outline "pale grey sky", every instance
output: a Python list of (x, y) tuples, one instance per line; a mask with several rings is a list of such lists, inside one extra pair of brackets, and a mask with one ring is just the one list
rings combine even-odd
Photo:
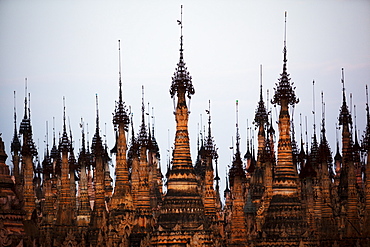
[[(141, 86), (145, 85), (145, 102), (154, 108), (156, 136), (160, 147), (162, 168), (164, 174), (167, 161), (168, 138), (172, 147), (175, 131), (175, 124), (172, 101), (169, 92), (172, 76), (179, 58), (180, 29), (175, 20), (180, 19), (180, 5), (183, 4), (184, 57), (193, 80), (195, 91), (191, 101), (190, 130), (192, 157), (195, 162), (198, 122), (203, 114), (202, 124), (206, 125), (206, 110), (211, 99), (212, 131), (219, 150), (219, 163), (224, 185), (225, 168), (231, 161), (232, 155), (229, 148), (235, 133), (235, 100), (239, 99), (239, 120), (242, 154), (246, 151), (247, 118), (251, 127), (259, 98), (260, 64), (263, 65), (264, 100), (268, 89), (272, 98), (273, 88), (282, 70), (284, 26), (284, 12), (288, 11), (287, 30), (288, 70), (296, 87), (296, 94), (300, 101), (295, 110), (296, 136), (300, 141), (299, 114), (308, 117), (309, 134), (312, 135), (312, 81), (315, 80), (316, 120), (319, 129), (321, 118), (321, 91), (325, 91), (327, 135), (333, 152), (335, 152), (335, 127), (342, 99), (341, 68), (345, 68), (345, 85), (349, 104), (349, 93), (353, 93), (353, 103), (356, 107), (358, 129), (362, 135), (365, 125), (365, 85), (370, 83), (370, 2), (365, 0), (287, 1), (81, 1), (4, 1), (0, 2), (0, 117), (0, 128), (6, 147), (6, 151), (10, 157), (10, 144), (13, 133), (13, 91), (16, 91), (17, 118), (18, 126), (23, 116), (24, 78), (28, 77), (28, 90), (31, 94), (31, 110), (34, 139), (42, 159), (45, 147), (46, 120), (49, 122), (49, 143), (52, 143), (52, 120), (55, 116), (57, 136), (62, 129), (63, 97), (66, 96), (66, 106), (73, 132), (76, 151), (79, 146), (80, 133), (79, 124), (81, 116), (89, 124), (90, 140), (95, 129), (95, 94), (99, 94), (100, 120), (103, 135), (106, 129), (108, 144), (110, 148), (114, 145), (112, 114), (114, 110), (114, 101), (118, 99), (118, 39), (121, 40), (122, 57), (123, 95), (126, 104), (131, 106), (134, 113), (134, 125), (137, 133), (141, 114)], [(273, 118), (275, 122), (277, 116), (273, 108)]]

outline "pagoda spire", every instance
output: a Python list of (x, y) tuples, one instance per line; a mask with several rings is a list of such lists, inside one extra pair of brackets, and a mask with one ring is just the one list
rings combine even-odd
[(23, 139), (21, 151), (23, 164), (21, 173), (23, 176), (23, 189), (24, 203), (23, 208), (26, 212), (25, 220), (31, 220), (32, 215), (35, 209), (36, 210), (34, 189), (33, 182), (34, 169), (34, 165), (33, 158), (37, 155), (37, 151), (33, 140), (32, 133), (32, 129), (31, 122), (29, 114), (31, 109), (27, 105), (28, 100), (27, 97), (27, 77), (25, 80), (25, 86), (24, 117), (21, 123), (19, 133), (23, 135)]
[(231, 245), (245, 245), (246, 238), (245, 219), (244, 208), (245, 204), (244, 191), (246, 181), (246, 177), (245, 172), (242, 165), (243, 163), (241, 159), (239, 143), (240, 137), (239, 133), (238, 112), (238, 100), (236, 100), (236, 149), (233, 160), (232, 165), (229, 171), (229, 177), (230, 187), (232, 198), (231, 211), (230, 226), (229, 233), (231, 238), (227, 241)]
[(176, 107), (175, 112), (177, 127), (176, 135), (175, 140), (175, 147), (173, 155), (173, 163), (172, 170), (179, 168), (184, 169), (192, 169), (192, 165), (191, 161), (189, 141), (188, 128), (188, 124), (189, 112), (185, 96), (187, 96), (189, 100), (194, 93), (194, 88), (192, 84), (192, 79), (190, 75), (185, 66), (186, 64), (183, 57), (183, 39), (182, 30), (183, 26), (182, 21), (182, 6), (181, 9), (181, 21), (177, 21), (181, 26), (180, 49), (180, 59), (174, 74), (172, 78), (172, 83), (170, 89), (170, 94), (173, 99), (177, 98), (177, 103)]
[(256, 110), (254, 122), (256, 126), (258, 129), (258, 156), (262, 154), (265, 143), (265, 125), (266, 125), (268, 121), (268, 117), (265, 105), (263, 98), (262, 76), (262, 63), (260, 66), (260, 99), (258, 103), (258, 106)]
[(73, 218), (72, 217), (73, 213), (72, 208), (70, 182), (69, 172), (70, 172), (69, 165), (68, 154), (70, 150), (70, 143), (66, 129), (66, 116), (65, 97), (63, 97), (63, 130), (62, 137), (59, 144), (59, 150), (62, 154), (61, 173), (61, 179), (60, 200), (59, 205), (56, 217), (57, 218), (56, 223), (58, 225), (65, 225), (69, 226), (72, 225)]
[(195, 245), (194, 239), (194, 231), (202, 235), (202, 238), (196, 244), (204, 246), (210, 243), (211, 239), (209, 235), (201, 229), (207, 228), (203, 201), (199, 190), (198, 181), (192, 162), (190, 154), (190, 146), (188, 128), (189, 109), (186, 100), (186, 96), (189, 100), (194, 93), (191, 76), (187, 71), (183, 57), (183, 38), (182, 31), (183, 27), (182, 16), (182, 5), (181, 8), (181, 20), (177, 22), (181, 26), (180, 49), (180, 59), (171, 82), (170, 94), (174, 101), (176, 127), (175, 142), (172, 159), (172, 166), (168, 172), (167, 188), (167, 192), (163, 200), (158, 219), (158, 227), (163, 230), (161, 234), (152, 236), (152, 245), (161, 245), (163, 240), (159, 238), (163, 235), (166, 235), (166, 245), (178, 245), (179, 238), (191, 245)]
[(141, 147), (147, 147), (148, 143), (148, 137), (147, 128), (145, 122), (145, 111), (144, 94), (144, 85), (142, 85), (142, 97), (141, 120), (141, 126), (138, 135), (138, 141)]
[(107, 213), (105, 203), (105, 170), (104, 157), (103, 159), (105, 153), (101, 137), (100, 135), (99, 118), (98, 95), (96, 93), (96, 130), (93, 138), (91, 147), (94, 159), (95, 171), (94, 170), (95, 193), (95, 200), (93, 210), (91, 216), (90, 227), (91, 225), (92, 231), (89, 232), (92, 244), (94, 245), (98, 245), (98, 241), (105, 241), (98, 238), (99, 233), (101, 233), (103, 223), (107, 216)]
[(238, 113), (238, 100), (236, 100), (236, 151), (235, 151), (233, 160), (232, 165), (229, 172), (229, 179), (230, 187), (231, 189), (234, 185), (234, 180), (237, 176), (241, 178), (242, 180), (245, 179), (245, 173), (242, 164), (241, 156), (240, 151), (240, 137), (239, 132)]
[(21, 145), (18, 135), (17, 126), (16, 104), (16, 93), (14, 90), (14, 131), (13, 138), (11, 144), (11, 150), (13, 165), (13, 172), (15, 179), (16, 188), (16, 192), (17, 194), (21, 193), (21, 176), (19, 165), (20, 161), (20, 157)]
[[(12, 141), (11, 146), (11, 152), (14, 154), (12, 155), (19, 154), (19, 153), (21, 149), (21, 145), (19, 140), (17, 128), (17, 122), (16, 105), (16, 91), (14, 91), (14, 132)], [(19, 170), (19, 167), (18, 168)]]
[[(205, 148), (207, 156), (211, 157), (211, 159), (217, 159), (218, 155), (215, 147), (214, 140), (211, 133), (211, 109), (210, 105), (211, 103), (209, 99), (209, 109), (205, 111), (208, 115), (208, 136), (206, 137), (205, 144)], [(212, 162), (211, 163), (212, 165)]]
[(80, 174), (79, 187), (79, 206), (77, 214), (77, 224), (80, 226), (86, 226), (89, 224), (90, 220), (91, 209), (89, 200), (88, 189), (88, 184), (87, 169), (89, 165), (89, 158), (85, 144), (86, 144), (85, 138), (84, 123), (82, 117), (81, 120), (80, 126), (81, 130), (82, 140), (82, 145), (79, 156), (78, 161), (81, 170)]
[(347, 105), (346, 98), (345, 89), (344, 82), (345, 84), (344, 77), (344, 71), (343, 67), (341, 71), (342, 73), (342, 77), (341, 79), (343, 96), (342, 101), (342, 105), (340, 109), (340, 112), (338, 120), (339, 120), (339, 125), (343, 126), (342, 127), (342, 151), (343, 159), (347, 159), (351, 158), (351, 150), (350, 152), (351, 139), (350, 126), (352, 126), (352, 117)]
[(277, 155), (277, 163), (275, 167), (272, 188), (272, 198), (267, 210), (266, 217), (262, 229), (262, 235), (259, 240), (265, 245), (269, 245), (277, 235), (283, 241), (292, 245), (299, 245), (303, 240), (303, 234), (306, 232), (308, 225), (305, 219), (305, 209), (302, 205), (299, 193), (298, 176), (297, 170), (294, 163), (291, 130), (291, 118), (289, 112), (289, 105), (294, 107), (299, 101), (295, 94), (295, 90), (287, 72), (286, 26), (286, 19), (287, 15), (285, 11), (284, 47), (283, 52), (284, 56), (283, 63), (283, 71), (279, 80), (276, 84), (275, 93), (271, 103), (280, 105), (280, 110), (278, 123), (279, 135)]
[(287, 183), (284, 187), (282, 183), (277, 183), (275, 187), (275, 193), (290, 194), (294, 194), (298, 192), (297, 183), (297, 173), (293, 163), (292, 150), (292, 145), (290, 131), (290, 125), (291, 121), (288, 109), (288, 104), (293, 106), (299, 102), (299, 101), (296, 97), (294, 90), (293, 83), (290, 82), (289, 74), (287, 73), (286, 42), (286, 19), (287, 15), (285, 11), (285, 24), (284, 47), (283, 73), (282, 73), (278, 83), (276, 83), (275, 94), (271, 103), (280, 105), (280, 111), (278, 124), (279, 126), (278, 158), (275, 173), (275, 180), (278, 181), (283, 180)]
[(313, 87), (313, 108), (312, 112), (313, 116), (313, 137), (311, 146), (310, 159), (310, 163), (313, 168), (317, 170), (318, 166), (318, 154), (319, 150), (316, 132), (316, 117), (315, 98), (315, 92), (314, 88), (315, 82), (314, 80), (312, 85)]
[(329, 144), (327, 140), (326, 134), (325, 119), (325, 107), (324, 96), (323, 92), (321, 92), (322, 102), (322, 116), (321, 133), (320, 144), (319, 148), (320, 156), (321, 163), (326, 162), (329, 174), (330, 177), (333, 178), (334, 174), (333, 175), (332, 164), (333, 160)]
[(129, 170), (127, 160), (126, 158), (127, 154), (127, 135), (128, 127), (130, 122), (129, 117), (127, 113), (126, 107), (123, 101), (122, 93), (121, 66), (121, 53), (120, 40), (118, 41), (119, 63), (119, 98), (117, 103), (116, 101), (116, 106), (113, 118), (113, 123), (115, 128), (116, 136), (116, 143), (114, 147), (111, 152), (116, 154), (116, 167), (115, 172), (116, 176), (115, 183), (115, 188), (111, 203), (113, 209), (120, 210), (133, 208), (133, 202), (129, 180)]

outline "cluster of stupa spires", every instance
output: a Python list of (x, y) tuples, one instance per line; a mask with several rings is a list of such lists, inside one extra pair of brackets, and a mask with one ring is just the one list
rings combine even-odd
[[(301, 126), (301, 144), (299, 149), (295, 137), (295, 129), (288, 109), (299, 102), (287, 70), (287, 50), (285, 33), (283, 53), (283, 71), (277, 83), (271, 103), (279, 106), (278, 139), (276, 146), (271, 114), (263, 101), (262, 70), (261, 66), (260, 96), (253, 123), (257, 130), (257, 156), (252, 141), (247, 140), (247, 151), (243, 157), (240, 147), (238, 100), (236, 104), (236, 141), (232, 163), (227, 176), (223, 205), (220, 194), (220, 182), (218, 162), (218, 149), (211, 130), (211, 105), (209, 100), (207, 134), (202, 135), (194, 165), (191, 158), (188, 126), (190, 97), (195, 93), (191, 78), (184, 61), (183, 36), (181, 18), (180, 58), (170, 86), (170, 95), (174, 101), (176, 131), (172, 160), (167, 169), (165, 191), (160, 164), (159, 147), (155, 139), (154, 124), (145, 121), (144, 87), (142, 98), (141, 124), (135, 136), (132, 117), (123, 100), (120, 43), (119, 48), (119, 89), (113, 119), (116, 142), (110, 153), (115, 155), (115, 181), (113, 186), (110, 171), (111, 156), (100, 134), (98, 99), (96, 95), (96, 129), (90, 145), (85, 133), (85, 125), (82, 120), (80, 125), (82, 142), (76, 159), (71, 130), (69, 136), (67, 131), (65, 102), (63, 112), (63, 130), (58, 144), (53, 130), (53, 143), (50, 151), (47, 143), (43, 161), (39, 161), (32, 133), (29, 96), (26, 89), (24, 116), (17, 133), (16, 112), (14, 110), (14, 134), (11, 146), (13, 182), (6, 161), (4, 145), (0, 135), (0, 214), (5, 223), (0, 222), (0, 243), (7, 246), (193, 246), (368, 246), (370, 239), (370, 117), (368, 101), (366, 105), (367, 117), (366, 129), (360, 146), (352, 114), (347, 105), (344, 83), (344, 72), (342, 68), (343, 101), (339, 113), (339, 124), (342, 130), (342, 153), (337, 140), (336, 154), (333, 158), (326, 136), (324, 95), (320, 138), (317, 138), (315, 124), (310, 151), (307, 140), (305, 148)], [(129, 130), (132, 138), (128, 140)]]

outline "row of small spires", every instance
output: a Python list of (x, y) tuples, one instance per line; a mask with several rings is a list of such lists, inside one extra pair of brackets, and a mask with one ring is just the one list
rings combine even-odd
[[(266, 122), (270, 127), (270, 131), (274, 132), (272, 124), (268, 124), (267, 117), (270, 113), (266, 113), (262, 96), (262, 78), (261, 81), (261, 96), (256, 113), (254, 124), (258, 125), (262, 122)], [(27, 100), (27, 77), (26, 79), (25, 114), (20, 126), (20, 134), (27, 133), (29, 129), (31, 132), (30, 113), (30, 107), (26, 103), (30, 104), (30, 93)], [(139, 135), (137, 139), (142, 143), (147, 137), (144, 117), (145, 113), (144, 98), (144, 88), (143, 86), (142, 109), (142, 123)], [(252, 128), (247, 125), (247, 129), (251, 132), (252, 138), (247, 138), (247, 151), (243, 158), (250, 159), (254, 157), (254, 146), (252, 140), (254, 140), (254, 136), (252, 133)], [(12, 152), (18, 150), (20, 151), (20, 142), (18, 138), (16, 127), (16, 110), (14, 105), (14, 118), (15, 130), (11, 148)], [(357, 134), (356, 117), (356, 106), (354, 106), (354, 116), (355, 120), (354, 129), (355, 127), (354, 136), (354, 147), (360, 147)], [(323, 100), (323, 92), (322, 95), (322, 109), (323, 114), (322, 121), (322, 135), (325, 131), (325, 104)], [(28, 139), (30, 142), (28, 146), (30, 147), (33, 154), (37, 156), (37, 151), (32, 139)], [(303, 150), (303, 140), (302, 121), (300, 121), (301, 133), (301, 150)], [(66, 133), (65, 114), (65, 107), (64, 105), (63, 128), (63, 133)], [(366, 85), (366, 91), (367, 101), (366, 106), (367, 114), (369, 117), (368, 96), (368, 90)], [(55, 144), (55, 129), (54, 132), (54, 143), (51, 152), (52, 155), (57, 152)], [(336, 136), (337, 142), (337, 154), (334, 156), (338, 158), (340, 157), (339, 151), (338, 136)], [(306, 150), (308, 150), (307, 121), (307, 116), (306, 119)], [(368, 140), (364, 137), (362, 144), (362, 148), (366, 148)], [(209, 103), (209, 110), (205, 110), (209, 116), (209, 132), (211, 131), (210, 126), (210, 101)], [(344, 81), (342, 77), (343, 89), (343, 102), (345, 105), (345, 96)], [(352, 117), (349, 111), (348, 114), (350, 120), (351, 130), (353, 130)], [(153, 143), (158, 150), (154, 135), (154, 123), (153, 125)], [(316, 129), (315, 120), (314, 121), (314, 136), (311, 138), (316, 138)], [(70, 135), (71, 143), (68, 143), (73, 150), (72, 143), (72, 133), (70, 129)], [(67, 145), (63, 134), (61, 140), (62, 144)], [(295, 133), (294, 124), (292, 124), (292, 128), (293, 138)], [(132, 143), (135, 142), (134, 134), (132, 134)], [(98, 111), (97, 113), (97, 125), (99, 120)], [(313, 114), (315, 119), (315, 108), (313, 109)], [(199, 136), (198, 138), (198, 151), (199, 149)], [(114, 153), (115, 149), (114, 147), (111, 152)], [(48, 153), (48, 142), (46, 148)], [(203, 136), (202, 131), (199, 135)], [(251, 151), (249, 145), (252, 145)], [(150, 135), (150, 127), (149, 129), (149, 137)], [(314, 81), (313, 83), (313, 89), (314, 87)], [(15, 97), (15, 91), (14, 93), (14, 99)], [(133, 131), (133, 125), (132, 127), (132, 133)], [(271, 117), (270, 120), (272, 122)], [(295, 142), (294, 137), (293, 140)], [(300, 118), (301, 120), (301, 113)], [(48, 136), (48, 129), (47, 134)]]

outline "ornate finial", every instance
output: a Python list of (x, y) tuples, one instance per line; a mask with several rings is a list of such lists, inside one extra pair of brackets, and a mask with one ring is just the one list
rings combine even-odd
[[(299, 100), (296, 96), (294, 91), (296, 87), (293, 87), (294, 83), (290, 81), (289, 75), (287, 72), (287, 56), (286, 41), (286, 37), (284, 37), (284, 47), (283, 51), (284, 55), (283, 64), (283, 71), (280, 75), (279, 81), (280, 82), (276, 83), (275, 94), (272, 100), (271, 101), (272, 104), (288, 104), (293, 105), (293, 106), (299, 102)], [(285, 34), (283, 35), (286, 35), (286, 11), (285, 14)]]
[(142, 114), (142, 122), (138, 138), (138, 140), (141, 146), (146, 146), (148, 143), (148, 137), (145, 122), (145, 111), (144, 94), (144, 87), (142, 84), (142, 110), (141, 108)]
[[(172, 82), (170, 90), (171, 99), (172, 97), (173, 99), (176, 93), (187, 94), (187, 96), (190, 100), (191, 97), (194, 93), (194, 89), (192, 83), (192, 79), (190, 75), (185, 66), (186, 65), (184, 61), (183, 54), (183, 43), (182, 26), (183, 28), (182, 21), (182, 4), (181, 7), (181, 21), (177, 20), (178, 23), (181, 27), (180, 48), (180, 59), (173, 77), (172, 78)], [(186, 104), (186, 102), (181, 102), (181, 104)], [(182, 99), (180, 100), (184, 100), (186, 99)]]
[(121, 76), (122, 78), (121, 71), (121, 57), (120, 40), (118, 40), (119, 52), (119, 99), (117, 103), (116, 101), (115, 111), (113, 117), (113, 123), (116, 131), (119, 124), (123, 124), (125, 132), (126, 131), (128, 130), (129, 120), (129, 116), (128, 118), (126, 107), (123, 101), (122, 90), (122, 81)]
[(256, 127), (263, 126), (268, 122), (268, 117), (267, 112), (265, 106), (265, 104), (263, 100), (263, 96), (262, 91), (263, 93), (262, 84), (262, 63), (260, 66), (260, 99), (258, 103), (258, 106), (256, 110), (255, 116), (254, 123), (256, 126)]
[(342, 105), (340, 111), (339, 120), (339, 124), (341, 125), (345, 125), (349, 124), (352, 125), (352, 118), (347, 106), (345, 93), (344, 80), (344, 70), (342, 67), (342, 76), (341, 81), (342, 85), (343, 97)]
[(62, 151), (68, 151), (70, 148), (70, 144), (68, 138), (68, 136), (66, 130), (66, 109), (65, 102), (65, 98), (63, 95), (63, 133), (61, 139), (61, 141), (59, 145), (59, 150)]
[(92, 140), (92, 144), (91, 149), (95, 156), (101, 155), (105, 152), (104, 151), (102, 140), (99, 131), (100, 133), (99, 120), (99, 111), (98, 98), (98, 94), (96, 94), (96, 131)]
[(206, 154), (212, 157), (212, 159), (217, 159), (218, 157), (217, 150), (215, 146), (213, 138), (211, 134), (211, 116), (210, 112), (211, 110), (210, 103), (210, 99), (209, 102), (209, 106), (208, 110), (206, 110), (207, 115), (208, 113), (208, 135), (205, 139), (205, 146)]

